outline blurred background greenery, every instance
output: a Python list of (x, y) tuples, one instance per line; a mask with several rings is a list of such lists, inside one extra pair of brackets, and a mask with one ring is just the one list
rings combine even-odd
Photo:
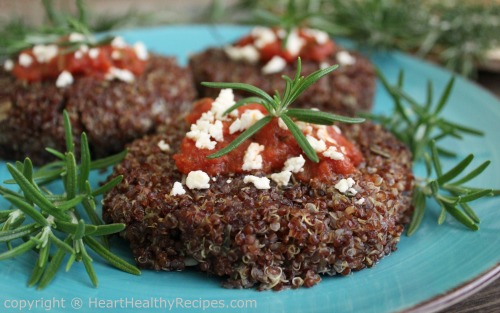
[[(474, 77), (479, 69), (500, 70), (500, 0), (299, 0), (295, 0), (295, 16), (288, 15), (292, 20), (327, 31), (332, 35), (350, 38), (366, 50), (397, 49), (437, 62), (462, 75)], [(150, 0), (134, 1), (56, 0), (24, 1), (0, 0), (0, 54), (9, 54), (21, 39), (34, 34), (62, 31), (67, 25), (67, 16), (75, 18), (94, 32), (106, 31), (115, 29), (176, 23), (277, 24), (276, 17), (287, 13), (289, 0), (170, 0), (166, 1)]]

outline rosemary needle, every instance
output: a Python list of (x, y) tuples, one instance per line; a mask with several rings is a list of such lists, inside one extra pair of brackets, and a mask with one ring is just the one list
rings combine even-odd
[[(95, 161), (91, 160), (87, 137), (84, 132), (81, 136), (81, 150), (80, 165), (76, 162), (72, 132), (68, 114), (63, 111), (67, 153), (62, 153), (49, 148), (49, 151), (61, 160), (42, 166), (37, 172), (33, 168), (31, 162), (28, 158), (23, 162), (16, 162), (16, 166), (8, 163), (7, 167), (13, 178), (10, 182), (18, 185), (21, 191), (17, 193), (4, 187), (0, 187), (0, 193), (12, 206), (11, 210), (0, 211), (0, 242), (8, 244), (9, 249), (0, 255), (0, 261), (16, 257), (32, 250), (38, 251), (38, 255), (31, 275), (28, 281), (28, 286), (38, 285), (39, 290), (45, 288), (55, 277), (66, 255), (70, 255), (65, 269), (70, 269), (74, 262), (82, 262), (93, 285), (97, 287), (98, 281), (88, 249), (92, 250), (113, 266), (128, 273), (139, 275), (140, 271), (108, 250), (105, 236), (122, 231), (126, 225), (118, 223), (105, 225), (95, 211), (96, 207), (96, 197), (109, 190), (121, 182), (123, 177), (119, 176), (96, 189), (92, 189), (88, 180), (90, 171), (105, 168), (122, 160), (126, 152)], [(44, 185), (55, 180), (62, 181), (65, 189), (64, 194), (52, 194)], [(81, 218), (81, 207), (83, 207), (90, 224)], [(26, 217), (30, 217), (32, 223), (25, 223)], [(51, 255), (51, 246), (58, 249)], [(103, 240), (103, 246), (95, 237)], [(24, 242), (16, 245), (21, 238)]]

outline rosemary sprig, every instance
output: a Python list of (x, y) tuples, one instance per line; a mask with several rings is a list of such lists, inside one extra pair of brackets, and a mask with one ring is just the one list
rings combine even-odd
[(441, 210), (438, 220), (439, 225), (443, 223), (448, 213), (458, 221), (472, 230), (478, 230), (480, 220), (473, 210), (469, 205), (470, 202), (483, 197), (500, 195), (500, 191), (487, 188), (475, 188), (464, 185), (482, 173), (489, 165), (491, 161), (486, 161), (474, 169), (467, 172), (467, 168), (474, 159), (474, 155), (469, 155), (447, 171), (443, 171), (440, 157), (456, 157), (455, 152), (437, 146), (437, 142), (448, 137), (462, 139), (465, 134), (480, 136), (484, 135), (481, 131), (451, 121), (445, 118), (442, 113), (452, 91), (455, 79), (451, 78), (434, 105), (433, 86), (430, 80), (427, 85), (427, 94), (425, 103), (421, 104), (403, 90), (404, 80), (403, 72), (399, 73), (398, 82), (392, 86), (379, 70), (378, 77), (394, 102), (394, 110), (389, 116), (383, 115), (368, 115), (373, 119), (380, 122), (410, 148), (415, 162), (423, 161), (426, 167), (426, 177), (416, 179), (413, 202), (414, 208), (412, 219), (407, 231), (409, 236), (415, 233), (423, 219), (429, 198), (434, 200), (440, 206)]
[(364, 122), (364, 118), (352, 118), (318, 111), (309, 109), (292, 109), (288, 107), (310, 86), (324, 76), (338, 68), (338, 64), (314, 72), (306, 77), (301, 76), (301, 59), (298, 57), (297, 66), (297, 71), (293, 80), (289, 77), (285, 75), (282, 76), (286, 83), (284, 91), (282, 96), (277, 90), (274, 96), (269, 95), (263, 90), (251, 85), (242, 83), (216, 82), (203, 82), (202, 85), (214, 88), (228, 88), (240, 90), (253, 94), (254, 96), (243, 99), (239, 101), (225, 112), (225, 115), (236, 109), (248, 103), (260, 103), (266, 110), (269, 114), (263, 118), (246, 130), (227, 146), (213, 154), (209, 155), (208, 158), (216, 158), (227, 154), (236, 148), (246, 140), (252, 136), (266, 125), (274, 118), (281, 118), (288, 128), (307, 157), (314, 162), (319, 162), (319, 159), (315, 151), (293, 119), (314, 124), (331, 125), (336, 121), (347, 123), (359, 123)]
[[(121, 182), (123, 177), (119, 176), (96, 189), (92, 189), (88, 179), (91, 170), (103, 169), (122, 160), (126, 153), (122, 153), (96, 161), (91, 160), (86, 133), (81, 134), (80, 163), (77, 165), (71, 127), (68, 114), (64, 111), (64, 118), (67, 152), (63, 153), (52, 149), (47, 150), (61, 159), (48, 164), (35, 171), (29, 158), (15, 164), (6, 164), (13, 178), (5, 183), (17, 184), (20, 189), (19, 193), (0, 186), (0, 193), (11, 205), (12, 209), (0, 211), (0, 242), (7, 244), (8, 250), (0, 255), (0, 261), (12, 258), (34, 249), (38, 254), (32, 274), (28, 281), (29, 286), (38, 285), (39, 290), (45, 288), (55, 277), (66, 255), (69, 255), (66, 267), (67, 272), (75, 262), (82, 262), (93, 285), (97, 286), (98, 282), (88, 250), (89, 248), (99, 255), (114, 267), (132, 274), (139, 275), (139, 270), (110, 252), (107, 246), (106, 236), (123, 230), (126, 225), (117, 223), (105, 225), (95, 211), (97, 197)], [(65, 192), (61, 194), (54, 194), (49, 191), (47, 184), (56, 181), (63, 182)], [(81, 206), (90, 222), (88, 224), (81, 214)], [(14, 247), (14, 243), (22, 239), (23, 242)], [(25, 223), (27, 216), (32, 222)], [(95, 237), (100, 238), (104, 243), (99, 242)], [(56, 248), (53, 254), (52, 247)]]

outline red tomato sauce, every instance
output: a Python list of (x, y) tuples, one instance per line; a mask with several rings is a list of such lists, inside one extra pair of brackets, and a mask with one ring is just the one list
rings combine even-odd
[[(300, 51), (298, 56), (300, 56), (302, 60), (309, 60), (317, 62), (323, 61), (335, 52), (337, 48), (333, 41), (329, 39), (326, 43), (319, 44), (314, 37), (300, 30), (298, 32), (299, 37), (305, 40), (305, 44)], [(284, 49), (282, 40), (280, 39), (266, 45), (260, 49), (260, 60), (263, 62), (267, 62), (275, 56), (281, 57), (289, 63), (293, 63), (297, 61), (297, 56), (291, 54), (288, 50)], [(239, 40), (235, 45), (240, 47), (254, 43), (255, 39), (250, 35), (248, 35)], [(278, 30), (274, 30), (276, 34)]]
[[(214, 150), (200, 149), (195, 146), (195, 141), (187, 137), (183, 139), (179, 152), (173, 156), (179, 171), (185, 174), (197, 170), (202, 170), (211, 176), (233, 173), (237, 174), (246, 173), (251, 174), (251, 172), (242, 170), (243, 159), (249, 145), (254, 142), (264, 146), (264, 150), (260, 154), (263, 160), (263, 167), (259, 171), (268, 174), (279, 172), (283, 169), (285, 162), (290, 158), (303, 154), (302, 150), (291, 133), (287, 130), (280, 127), (277, 117), (262, 129), (234, 150), (224, 156), (213, 159), (206, 158), (226, 146), (242, 133), (229, 134), (229, 127), (234, 120), (223, 121), (223, 130), (224, 140), (217, 143)], [(315, 163), (307, 159), (302, 172), (295, 174), (297, 178), (306, 182), (315, 177), (327, 182), (333, 174), (351, 174), (363, 160), (363, 156), (358, 148), (346, 138), (332, 127), (327, 127), (330, 137), (336, 141), (339, 146), (343, 146), (345, 153), (344, 160), (333, 160), (318, 153), (319, 162)], [(184, 119), (191, 124), (196, 123), (203, 113), (210, 110), (213, 100), (208, 98), (197, 101), (192, 112)], [(239, 115), (248, 110), (260, 110), (263, 114), (267, 113), (260, 104), (251, 104), (239, 108)], [(335, 144), (327, 142), (327, 149)]]
[[(18, 79), (30, 82), (37, 82), (50, 79), (55, 79), (64, 71), (68, 71), (74, 76), (88, 76), (101, 80), (105, 79), (107, 74), (112, 67), (116, 68), (129, 70), (136, 76), (141, 75), (145, 69), (146, 61), (139, 59), (132, 47), (117, 48), (110, 45), (96, 47), (99, 52), (96, 58), (91, 58), (88, 52), (85, 53), (81, 52), (81, 58), (76, 58), (76, 51), (66, 52), (64, 47), (59, 47), (59, 54), (46, 63), (39, 63), (36, 59), (32, 49), (27, 49), (21, 52), (32, 57), (33, 62), (28, 67), (21, 66), (19, 62), (15, 62), (12, 72)], [(115, 50), (121, 56), (117, 59), (113, 59), (112, 55)]]

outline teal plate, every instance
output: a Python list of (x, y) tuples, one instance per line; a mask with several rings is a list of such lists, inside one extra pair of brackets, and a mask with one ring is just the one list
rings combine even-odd
[[(443, 225), (437, 226), (438, 207), (430, 205), (419, 231), (412, 237), (403, 236), (396, 252), (382, 260), (372, 268), (360, 271), (346, 277), (324, 277), (320, 284), (310, 289), (258, 292), (254, 290), (230, 290), (220, 287), (220, 279), (197, 272), (163, 272), (145, 271), (138, 277), (123, 273), (105, 264), (98, 256), (93, 257), (100, 283), (97, 289), (92, 287), (81, 264), (75, 264), (69, 273), (61, 271), (50, 286), (42, 292), (26, 288), (26, 282), (36, 256), (30, 254), (0, 263), (0, 312), (31, 311), (71, 312), (79, 310), (86, 312), (154, 312), (194, 310), (209, 312), (229, 311), (258, 312), (366, 312), (435, 311), (459, 300), (500, 275), (500, 199), (489, 198), (473, 203), (482, 221), (480, 232), (471, 232), (450, 218)], [(500, 172), (500, 148), (497, 131), (500, 119), (500, 102), (490, 94), (469, 81), (458, 77), (446, 113), (451, 120), (479, 128), (487, 134), (483, 138), (467, 137), (463, 140), (446, 142), (447, 148), (455, 151), (462, 157), (472, 152), (476, 155), (475, 166), (488, 159), (493, 161), (488, 171), (474, 181), (473, 185), (500, 188), (500, 181), (494, 177)], [(249, 30), (245, 27), (227, 26), (169, 26), (157, 28), (120, 31), (128, 42), (142, 41), (154, 52), (176, 56), (182, 64), (186, 64), (188, 56), (211, 46), (224, 44), (234, 40)], [(423, 100), (427, 80), (432, 80), (436, 88), (436, 94), (443, 89), (451, 74), (442, 69), (400, 53), (385, 53), (371, 55), (372, 60), (393, 83), (400, 69), (404, 69), (407, 79), (405, 89), (413, 96)], [(375, 107), (375, 112), (390, 112), (392, 105), (387, 94), (378, 86)], [(125, 244), (118, 242), (113, 251), (131, 260), (131, 256)], [(0, 162), (0, 182), (9, 177), (4, 162)], [(104, 177), (93, 176), (93, 184)], [(453, 161), (446, 161), (444, 167), (450, 167)], [(0, 206), (6, 208), (6, 202), (0, 199)], [(0, 252), (6, 251), (3, 245)]]

